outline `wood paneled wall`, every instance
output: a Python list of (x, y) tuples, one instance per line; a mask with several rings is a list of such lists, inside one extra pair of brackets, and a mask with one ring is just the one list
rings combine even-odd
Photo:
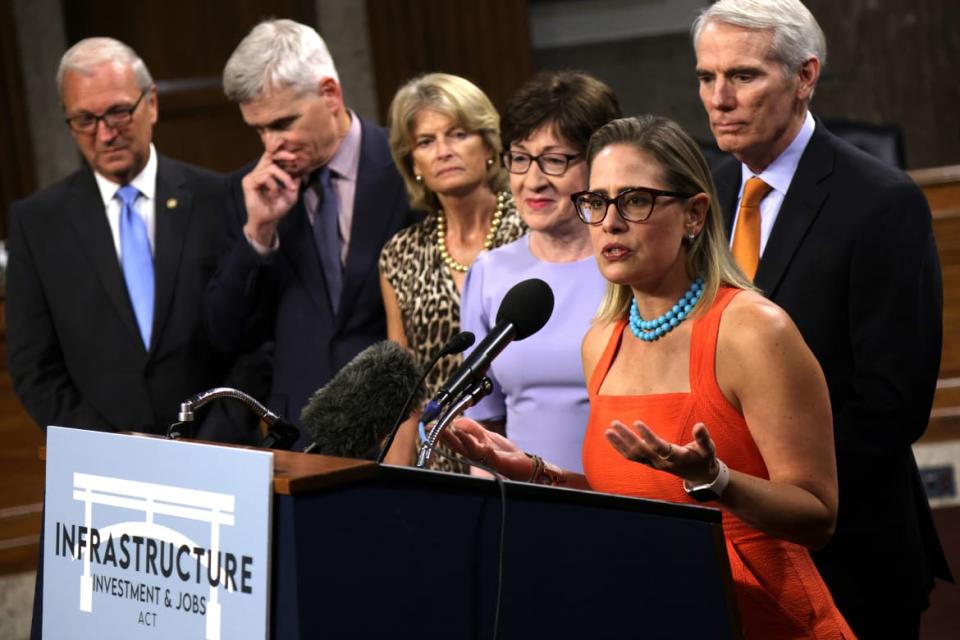
[(8, 204), (31, 193), (35, 187), (34, 164), (25, 103), (23, 99), (23, 87), (15, 24), (11, 3), (3, 1), (0, 5), (0, 89), (0, 130), (0, 238), (6, 238), (6, 221)]
[(936, 167), (960, 163), (960, 119), (954, 117), (960, 98), (960, 2), (953, 0), (803, 0), (824, 30), (828, 44), (827, 63), (812, 105), (815, 114), (825, 118), (854, 120), (878, 124), (899, 124), (904, 131), (908, 166), (912, 168)]
[(445, 0), (367, 0), (368, 20), (381, 118), (385, 124), (388, 107), (397, 89), (406, 81), (419, 74), (438, 71), (459, 75), (470, 80), (485, 92), (497, 108), (501, 108), (516, 89), (532, 75), (532, 65), (527, 4), (524, 0), (486, 0), (482, 2), (461, 2)]
[(43, 466), (38, 455), (39, 448), (43, 443), (43, 432), (26, 413), (15, 396), (6, 363), (5, 332), (5, 312), (0, 298), (0, 443), (0, 503), (0, 575), (31, 569), (36, 565), (43, 495)]
[(960, 165), (951, 166), (910, 172), (911, 177), (921, 186), (930, 204), (933, 216), (933, 224), (943, 276), (944, 300), (943, 325), (944, 329), (941, 368), (931, 419), (922, 441), (931, 442), (960, 439)]

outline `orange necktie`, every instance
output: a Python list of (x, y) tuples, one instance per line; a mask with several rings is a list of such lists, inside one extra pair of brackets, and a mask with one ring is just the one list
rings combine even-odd
[(756, 273), (759, 261), (761, 232), (760, 203), (772, 188), (755, 175), (746, 182), (739, 209), (733, 241), (732, 252), (736, 262), (747, 276), (752, 280)]

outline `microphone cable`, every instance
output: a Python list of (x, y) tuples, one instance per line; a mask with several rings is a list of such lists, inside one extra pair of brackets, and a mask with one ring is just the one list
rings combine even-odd
[[(507, 501), (505, 483), (506, 478), (497, 470), (485, 464), (469, 460), (453, 452), (447, 452), (438, 447), (434, 452), (452, 462), (476, 467), (490, 474), (497, 484), (499, 490), (501, 511), (501, 519), (499, 535), (498, 560), (497, 571), (495, 604), (492, 639), (497, 640), (499, 632), (499, 623), (501, 615), (504, 563), (505, 536), (506, 526), (506, 507)], [(423, 427), (421, 422), (419, 427)]]

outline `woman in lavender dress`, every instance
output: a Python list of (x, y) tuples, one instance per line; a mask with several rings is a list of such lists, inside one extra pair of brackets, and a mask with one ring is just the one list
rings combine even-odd
[(475, 333), (479, 341), (493, 327), (501, 300), (514, 284), (528, 278), (540, 278), (549, 284), (555, 295), (555, 307), (551, 318), (537, 334), (513, 344), (497, 357), (488, 374), (494, 384), (493, 393), (468, 411), (467, 415), (506, 435), (522, 449), (536, 452), (567, 469), (581, 470), (580, 452), (589, 412), (579, 347), (602, 297), (605, 285), (594, 260), (588, 228), (580, 222), (569, 196), (587, 188), (588, 173), (584, 155), (591, 133), (620, 115), (619, 104), (611, 89), (590, 75), (574, 72), (542, 73), (521, 88), (504, 109), (500, 124), (505, 150), (502, 160), (510, 174), (510, 185), (516, 209), (530, 230), (528, 235), (502, 247), (480, 254), (469, 270), (461, 301), (461, 328)]

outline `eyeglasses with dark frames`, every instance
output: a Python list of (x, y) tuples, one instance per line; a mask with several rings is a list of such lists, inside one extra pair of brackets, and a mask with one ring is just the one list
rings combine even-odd
[(132, 121), (134, 113), (148, 91), (144, 90), (132, 106), (114, 106), (100, 116), (86, 112), (65, 119), (66, 123), (77, 133), (93, 133), (101, 119), (109, 128), (116, 129), (129, 125)]
[(563, 175), (572, 164), (580, 158), (580, 154), (546, 153), (535, 156), (525, 152), (509, 150), (502, 153), (503, 164), (509, 172), (515, 174), (526, 174), (534, 161), (537, 163), (542, 173), (553, 176)]
[(622, 191), (612, 198), (596, 192), (584, 191), (573, 194), (571, 199), (581, 220), (587, 224), (598, 225), (602, 223), (611, 204), (615, 204), (617, 210), (621, 218), (629, 222), (641, 223), (647, 221), (652, 214), (658, 197), (665, 197), (687, 199), (695, 195), (644, 187), (636, 187)]

